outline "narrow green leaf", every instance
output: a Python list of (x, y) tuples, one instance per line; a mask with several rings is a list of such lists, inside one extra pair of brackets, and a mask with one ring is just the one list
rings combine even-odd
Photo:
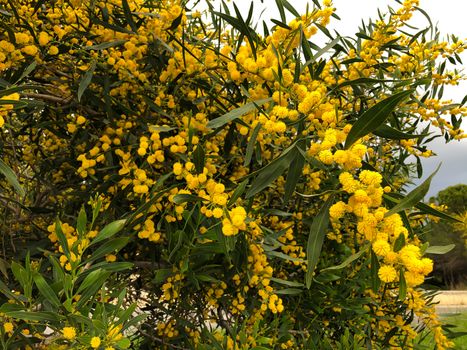
[(288, 152), (283, 154), (268, 164), (259, 171), (257, 176), (252, 183), (246, 195), (247, 199), (252, 197), (259, 192), (268, 186), (280, 176), (289, 168), (291, 163), (295, 156), (295, 152)]
[(194, 202), (205, 201), (206, 199), (194, 195), (188, 194), (178, 194), (174, 196), (173, 201), (174, 203), (178, 205), (182, 204), (186, 202)]
[(51, 322), (56, 322), (60, 320), (59, 316), (54, 312), (38, 312), (16, 311), (11, 311), (9, 312), (5, 312), (5, 315), (15, 319), (20, 319), (26, 321)]
[(81, 293), (85, 291), (90, 287), (96, 284), (96, 282), (102, 277), (100, 276), (108, 275), (108, 272), (101, 268), (98, 269), (93, 271), (88, 274), (80, 285), (78, 289), (75, 293), (75, 295), (81, 294)]
[(280, 289), (275, 291), (274, 293), (280, 295), (297, 295), (303, 293), (303, 289), (291, 288), (287, 288), (285, 289)]
[(193, 152), (193, 161), (195, 165), (196, 170), (198, 174), (202, 173), (205, 165), (205, 153), (204, 149), (201, 144), (198, 144)]
[(126, 223), (126, 222), (125, 218), (121, 220), (117, 220), (112, 222), (107, 225), (100, 231), (99, 232), (93, 240), (92, 239), (91, 245), (95, 244), (101, 241), (111, 237), (118, 233), (118, 232), (122, 230)]
[(105, 42), (98, 44), (84, 47), (85, 50), (102, 50), (117, 46), (124, 44), (128, 40), (115, 40), (117, 41)]
[(125, 18), (132, 31), (136, 33), (138, 28), (137, 27), (133, 19), (133, 15), (129, 6), (127, 0), (122, 0), (122, 6), (124, 13)]
[(389, 139), (397, 140), (408, 139), (419, 138), (424, 137), (429, 135), (425, 134), (409, 134), (396, 129), (389, 126), (385, 124), (380, 125), (377, 129), (373, 131), (373, 134), (377, 135), (377, 136)]
[(70, 253), (67, 239), (62, 231), (61, 222), (57, 217), (55, 224), (55, 232), (56, 234), (61, 247), (62, 247), (64, 253), (67, 258), (70, 259)]
[(286, 0), (279, 0), (283, 5), (292, 15), (296, 17), (300, 17), (300, 13)]
[(85, 207), (81, 207), (79, 214), (78, 213), (77, 225), (76, 229), (80, 237), (82, 237), (84, 234), (86, 230), (87, 220), (86, 212), (84, 208)]
[(394, 243), (394, 247), (393, 248), (394, 252), (397, 252), (401, 250), (405, 245), (405, 237), (403, 233), (401, 233), (395, 241)]
[(407, 284), (405, 278), (404, 271), (405, 270), (401, 268), (400, 270), (399, 283), (399, 299), (401, 300), (405, 300), (407, 293)]
[(353, 262), (358, 259), (367, 251), (369, 246), (365, 246), (363, 249), (356, 253), (351, 255), (340, 264), (338, 265), (329, 267), (321, 270), (321, 272), (323, 272), (333, 270), (338, 270), (342, 269), (346, 267)]
[(300, 258), (296, 258), (289, 256), (289, 255), (282, 252), (276, 251), (265, 251), (265, 254), (270, 257), (276, 257), (285, 260), (296, 262), (304, 262), (304, 260)]
[(319, 257), (321, 253), (322, 248), (326, 232), (329, 222), (329, 209), (333, 201), (333, 196), (331, 195), (323, 205), (311, 224), (310, 233), (308, 237), (307, 248), (307, 269), (305, 277), (305, 283), (308, 289), (309, 289), (311, 285), (313, 272), (318, 262)]
[(30, 63), (26, 69), (25, 69), (20, 77), (16, 82), (15, 84), (19, 82), (32, 73), (37, 66), (37, 62), (34, 60), (31, 64)]
[(347, 137), (345, 144), (345, 148), (347, 149), (360, 138), (376, 130), (389, 116), (397, 106), (400, 103), (407, 98), (414, 90), (408, 90), (397, 93), (388, 98), (381, 101), (362, 114), (353, 125)]
[(277, 283), (285, 285), (292, 287), (303, 287), (304, 285), (303, 283), (292, 281), (282, 279), (271, 277), (270, 280)]
[(245, 158), (244, 162), (244, 166), (248, 166), (250, 164), (255, 146), (257, 137), (262, 125), (261, 123), (258, 123), (255, 127), (248, 142), (248, 144), (246, 150)]
[(207, 128), (217, 128), (222, 126), (252, 111), (257, 109), (261, 106), (271, 101), (273, 98), (267, 98), (247, 103), (240, 107), (230, 111), (227, 113), (217, 118), (210, 120), (207, 124)]
[(429, 246), (425, 251), (426, 254), (435, 254), (440, 255), (445, 254), (449, 252), (453, 249), (455, 248), (455, 244), (448, 244), (450, 245), (438, 246)]
[(380, 266), (376, 254), (372, 251), (374, 250), (370, 250), (371, 252), (370, 268), (371, 276), (371, 285), (373, 292), (377, 292), (379, 288), (381, 282), (378, 275), (378, 271)]
[(24, 190), (20, 184), (16, 176), (16, 175), (10, 167), (0, 159), (0, 173), (4, 175), (7, 181), (15, 190), (22, 198), (25, 194)]
[(34, 273), (33, 276), (34, 281), (40, 293), (44, 296), (46, 300), (58, 308), (61, 304), (61, 303), (53, 289), (50, 286), (41, 274), (37, 273)]
[(111, 274), (110, 272), (106, 271), (104, 271), (98, 275), (97, 279), (95, 279), (93, 284), (89, 285), (85, 290), (84, 288), (82, 294), (80, 294), (80, 298), (76, 305), (77, 310), (78, 309), (85, 305), (88, 301), (91, 297), (92, 298), (103, 285), (106, 280)]
[(92, 61), (90, 68), (86, 71), (81, 81), (80, 82), (78, 89), (78, 93), (77, 98), (78, 96), (78, 101), (80, 101), (83, 94), (91, 82), (96, 66), (96, 61)]
[(121, 249), (129, 242), (130, 238), (128, 237), (117, 237), (119, 238), (115, 238), (108, 241), (103, 245), (99, 247), (96, 251), (92, 253), (90, 258), (86, 260), (86, 262), (96, 260), (110, 253), (118, 252)]
[(233, 193), (227, 205), (229, 208), (232, 204), (236, 203), (235, 202), (244, 192), (248, 183), (248, 179), (245, 180), (239, 184)]
[(387, 217), (401, 211), (412, 207), (419, 203), (422, 200), (429, 190), (430, 185), (431, 181), (434, 176), (438, 171), (441, 165), (441, 162), (436, 169), (423, 183), (413, 190), (404, 198), (399, 201), (397, 205), (396, 205), (387, 212), (386, 211), (385, 217)]
[[(295, 157), (291, 163), (287, 176), (285, 185), (284, 190), (285, 188), (284, 199), (284, 203), (287, 204), (295, 190), (296, 186), (302, 175), (302, 173), (305, 163), (305, 158), (303, 157), (301, 152), (295, 152)], [(296, 147), (299, 147), (298, 143)]]

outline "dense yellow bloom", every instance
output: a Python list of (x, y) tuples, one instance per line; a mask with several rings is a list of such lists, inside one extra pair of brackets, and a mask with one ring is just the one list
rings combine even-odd
[(397, 273), (394, 267), (388, 265), (384, 265), (380, 267), (378, 271), (378, 275), (381, 281), (388, 283), (395, 281), (397, 277)]
[(91, 342), (90, 340), (90, 344), (93, 349), (97, 349), (99, 347), (101, 343), (101, 339), (98, 337), (92, 337)]
[(372, 248), (375, 253), (376, 254), (380, 256), (385, 257), (391, 250), (391, 248), (389, 244), (386, 240), (378, 239), (372, 244)]
[(64, 338), (69, 340), (73, 340), (76, 336), (76, 329), (73, 327), (65, 327), (62, 329), (62, 333)]
[(14, 328), (12, 323), (10, 322), (5, 322), (3, 326), (5, 332), (8, 333), (9, 333), (13, 332), (13, 328)]

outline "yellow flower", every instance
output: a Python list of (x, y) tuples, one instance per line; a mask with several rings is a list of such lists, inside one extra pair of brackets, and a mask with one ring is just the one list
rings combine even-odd
[(33, 56), (37, 54), (38, 50), (36, 46), (34, 45), (27, 45), (21, 50), (28, 55)]
[(76, 331), (74, 327), (65, 327), (62, 329), (62, 333), (64, 338), (69, 340), (73, 340), (76, 336)]
[(10, 322), (6, 322), (4, 325), (4, 329), (6, 333), (11, 333), (13, 330), (13, 324)]
[(76, 119), (76, 123), (79, 125), (81, 125), (85, 123), (86, 122), (86, 118), (80, 115), (78, 115)]
[(382, 266), (381, 266), (378, 272), (378, 275), (381, 281), (388, 283), (393, 282), (397, 277), (397, 273), (394, 267), (388, 265), (384, 265)]
[(385, 257), (391, 250), (389, 243), (385, 240), (379, 239), (373, 243), (372, 248), (375, 253), (376, 254), (380, 256)]
[(73, 133), (74, 133), (78, 130), (77, 129), (76, 125), (72, 123), (68, 123), (67, 126), (67, 128), (68, 132)]
[(90, 345), (91, 343), (91, 347), (95, 349), (99, 347), (101, 343), (101, 341), (99, 337), (93, 337), (91, 340)]
[(110, 254), (108, 255), (107, 255), (105, 259), (106, 259), (107, 262), (115, 262), (116, 260), (116, 256), (114, 254)]
[(41, 32), (39, 35), (38, 39), (39, 43), (41, 46), (45, 46), (50, 40), (50, 39), (49, 35), (45, 32)]
[(52, 55), (57, 55), (59, 51), (59, 49), (55, 46), (50, 46), (49, 50), (48, 51), (49, 54)]

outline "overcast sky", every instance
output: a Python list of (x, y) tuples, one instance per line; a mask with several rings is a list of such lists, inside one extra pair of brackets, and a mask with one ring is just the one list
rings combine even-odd
[[(436, 195), (439, 191), (449, 186), (463, 183), (467, 184), (467, 139), (452, 142), (446, 145), (444, 139), (440, 138), (433, 142), (431, 147), (437, 156), (424, 160), (424, 173), (421, 182), (442, 162), (441, 168), (433, 180), (430, 190), (426, 198)], [(379, 8), (383, 12), (387, 12), (388, 5), (394, 8), (400, 7), (396, 0), (334, 0), (333, 3), (340, 21), (333, 18), (327, 29), (336, 30), (343, 36), (352, 36), (357, 32), (363, 18), (366, 23), (369, 18), (377, 18)], [(463, 39), (467, 39), (467, 0), (420, 0), (420, 7), (428, 13), (433, 23), (438, 26), (443, 38), (448, 34), (454, 34)], [(261, 19), (280, 18), (274, 0), (254, 0), (257, 17), (264, 8)], [(452, 99), (456, 102), (460, 102), (467, 93), (467, 81), (456, 87), (445, 87), (444, 99)], [(418, 12), (413, 18), (410, 23), (419, 28), (425, 28), (428, 23), (425, 17)], [(305, 13), (308, 1), (311, 5), (313, 1), (300, 0), (288, 0), (300, 13)], [(251, 0), (233, 0), (246, 17)], [(327, 37), (321, 36), (311, 40), (323, 47)], [(467, 51), (461, 56), (466, 68), (467, 56)], [(467, 121), (463, 122), (463, 129), (467, 130)]]

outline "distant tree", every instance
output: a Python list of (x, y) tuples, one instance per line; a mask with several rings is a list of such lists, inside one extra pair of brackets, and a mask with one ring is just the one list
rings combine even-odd
[[(458, 288), (464, 286), (467, 282), (467, 258), (466, 227), (465, 223), (453, 223), (441, 221), (431, 223), (431, 229), (427, 237), (431, 245), (440, 245), (455, 244), (455, 248), (448, 254), (433, 256), (435, 261), (435, 265), (433, 274), (438, 283), (442, 284), (449, 288)], [(443, 205), (447, 207), (446, 212), (465, 221), (467, 206), (467, 184), (458, 184), (460, 185), (451, 186), (441, 191), (434, 197), (430, 198), (430, 202), (439, 205)]]

